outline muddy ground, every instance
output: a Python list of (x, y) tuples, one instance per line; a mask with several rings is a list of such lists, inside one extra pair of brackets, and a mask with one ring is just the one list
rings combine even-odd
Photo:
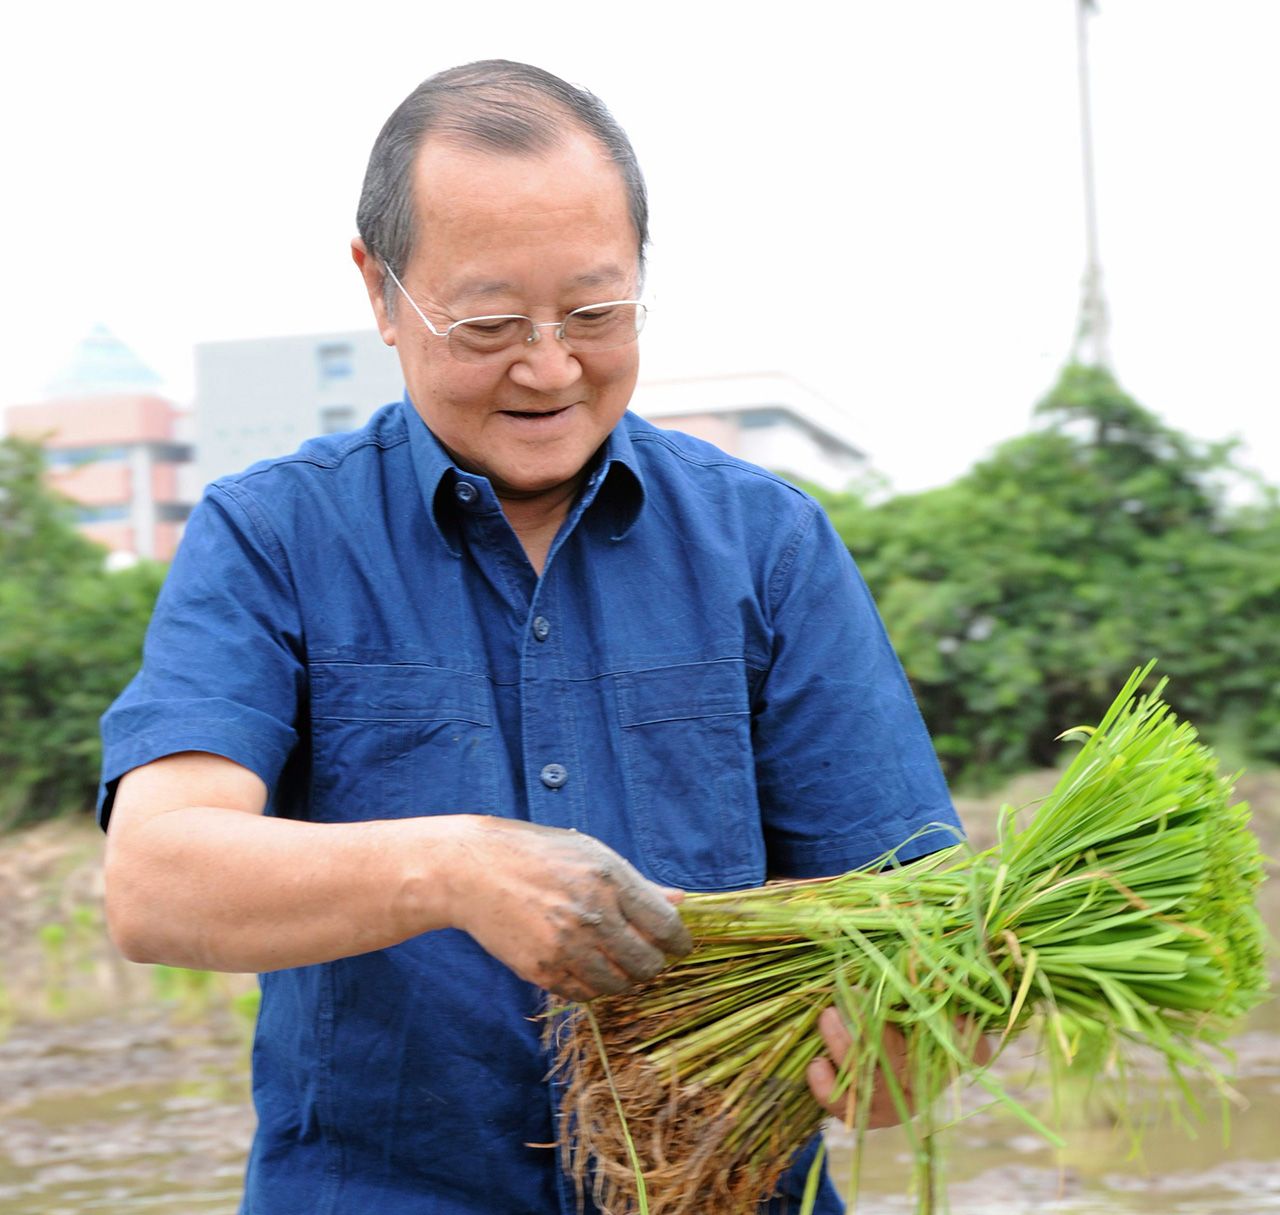
[[(253, 980), (243, 976), (203, 976), (125, 963), (109, 948), (102, 925), (101, 836), (89, 821), (68, 819), (0, 838), (0, 1215), (176, 1215), (235, 1212), (253, 1121), (248, 1089), (248, 1054), (255, 1000)], [(1054, 1151), (1004, 1114), (986, 1112), (966, 1121), (951, 1141), (950, 1170), (952, 1215), (1019, 1215), (1023, 1212), (1230, 1215), (1280, 1211), (1280, 1018), (1274, 1005), (1260, 1011), (1237, 1041), (1242, 1106), (1234, 1111), (1230, 1144), (1224, 1145), (1215, 1122), (1195, 1139), (1161, 1126), (1146, 1134), (1140, 1159), (1131, 1158), (1131, 1144), (1105, 1118), (1072, 1131), (1066, 1152)], [(914, 1209), (902, 1191), (911, 1151), (901, 1131), (878, 1132), (864, 1166), (864, 1215), (889, 1215)], [(1265, 852), (1280, 857), (1280, 771), (1242, 780), (1240, 793), (1253, 803)], [(996, 801), (970, 798), (959, 802), (962, 816), (976, 840), (987, 837)], [(1047, 791), (1053, 775), (1037, 773), (1017, 781), (1001, 796), (1022, 805)], [(1280, 881), (1264, 888), (1264, 913), (1274, 933), (1280, 930)], [(847, 1171), (849, 1145), (832, 1134), (836, 1173)]]

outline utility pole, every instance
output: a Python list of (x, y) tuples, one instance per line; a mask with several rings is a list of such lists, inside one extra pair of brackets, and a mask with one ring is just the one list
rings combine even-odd
[(1088, 365), (1110, 367), (1109, 338), (1109, 318), (1103, 290), (1097, 226), (1097, 212), (1094, 173), (1087, 39), (1088, 13), (1097, 11), (1096, 0), (1077, 0), (1078, 83), (1079, 87), (1087, 261), (1082, 283), (1082, 292), (1076, 332), (1071, 352), (1071, 360)]

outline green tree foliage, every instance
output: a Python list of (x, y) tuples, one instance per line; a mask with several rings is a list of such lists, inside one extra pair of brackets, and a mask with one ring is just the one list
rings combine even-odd
[(69, 505), (44, 486), (42, 454), (36, 446), (13, 439), (0, 440), (0, 829), (92, 804), (100, 756), (98, 717), (137, 669), (143, 635), (164, 571), (159, 565), (142, 564), (121, 572), (106, 572), (103, 550), (78, 534), (70, 522)]
[(1228, 445), (1204, 445), (1168, 428), (1124, 393), (1105, 368), (1070, 365), (1036, 411), (1043, 427), (1006, 443), (951, 486), (870, 506), (853, 496), (824, 496), (829, 513), (864, 572), (909, 675), (950, 776), (988, 778), (1056, 759), (1055, 737), (1064, 727), (1095, 720), (1134, 666), (1153, 656), (1174, 680), (1169, 693), (1179, 710), (1242, 752), (1280, 761), (1280, 512), (1272, 492), (1250, 507), (1232, 506), (1225, 490), (1238, 477)]

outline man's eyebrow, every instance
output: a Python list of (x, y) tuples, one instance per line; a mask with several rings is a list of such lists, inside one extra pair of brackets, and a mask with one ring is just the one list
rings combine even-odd
[[(472, 279), (461, 282), (456, 289), (456, 298), (460, 300), (502, 296), (515, 290), (514, 284), (506, 280)], [(568, 282), (570, 287), (593, 287), (625, 281), (627, 276), (624, 269), (614, 264), (608, 264), (577, 275)]]
[(586, 287), (597, 286), (624, 280), (626, 276), (624, 269), (616, 265), (610, 264), (582, 274), (573, 279), (573, 285)]
[(500, 280), (464, 280), (457, 288), (455, 293), (458, 298), (469, 298), (500, 295), (508, 292), (513, 288), (511, 283)]

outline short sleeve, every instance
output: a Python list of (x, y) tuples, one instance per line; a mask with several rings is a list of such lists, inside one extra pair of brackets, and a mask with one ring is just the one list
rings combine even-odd
[(266, 519), (242, 487), (229, 483), (212, 485), (192, 515), (147, 629), (142, 668), (101, 720), (104, 751), (98, 820), (105, 829), (119, 778), (132, 769), (168, 755), (195, 750), (223, 756), (256, 773), (271, 790), (298, 738), (295, 723), (304, 677), (298, 607), (282, 550)]
[(769, 587), (774, 633), (772, 661), (756, 692), (753, 724), (758, 786), (771, 876), (807, 877), (829, 875), (865, 865), (892, 849), (905, 861), (957, 842), (961, 831), (936, 755), (908, 682), (856, 565), (821, 509), (814, 504), (776, 567)]

